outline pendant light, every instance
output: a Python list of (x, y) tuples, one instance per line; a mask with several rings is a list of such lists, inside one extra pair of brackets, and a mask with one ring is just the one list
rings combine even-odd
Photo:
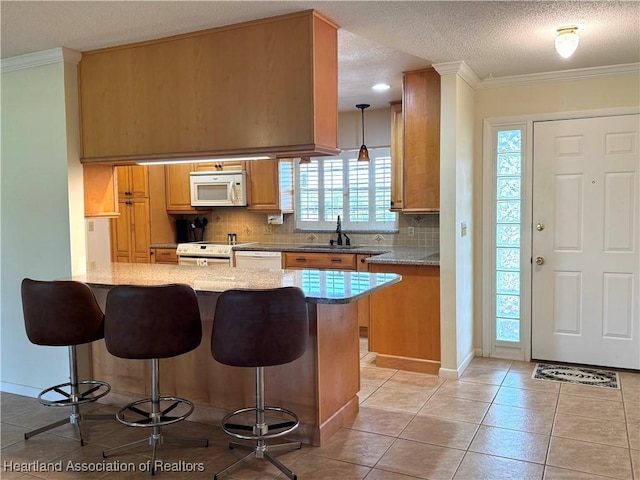
[(371, 106), (368, 104), (357, 104), (355, 108), (361, 109), (362, 117), (362, 144), (359, 151), (358, 156), (358, 161), (370, 161), (369, 154), (367, 148), (365, 144), (364, 133), (364, 110)]

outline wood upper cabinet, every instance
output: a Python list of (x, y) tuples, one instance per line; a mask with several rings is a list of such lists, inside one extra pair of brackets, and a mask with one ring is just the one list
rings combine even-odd
[(193, 158), (240, 153), (273, 153), (281, 157), (337, 153), (337, 26), (317, 12), (307, 11), (166, 38), (83, 53), (79, 67), (82, 155), (83, 162), (132, 162), (142, 159)]
[(190, 180), (189, 176), (191, 171), (193, 171), (193, 164), (181, 164), (169, 164), (164, 166), (165, 172), (166, 208), (167, 212), (178, 213), (198, 213), (191, 205), (190, 186)]
[(390, 102), (391, 128), (390, 137), (391, 171), (391, 198), (390, 211), (402, 211), (403, 207), (403, 172), (404, 164), (403, 160), (404, 156), (403, 151), (404, 135), (402, 105), (402, 101)]
[(106, 164), (83, 164), (84, 201), (85, 217), (116, 217), (119, 213), (118, 206), (117, 178), (115, 175), (115, 166)]
[(247, 211), (261, 213), (289, 213), (293, 211), (293, 159), (283, 159), (281, 160), (260, 160), (247, 162), (247, 196), (248, 202)]
[(432, 68), (423, 70), (412, 72), (406, 72), (403, 77), (403, 102), (404, 154), (403, 183), (403, 198), (402, 211), (409, 213), (439, 212), (440, 180), (440, 75)]
[(246, 161), (225, 161), (223, 162), (204, 162), (191, 164), (192, 171), (240, 171), (246, 169)]
[(148, 168), (145, 166), (141, 166), (124, 166), (116, 167), (118, 196), (131, 198), (134, 197), (140, 198), (149, 196), (149, 191)]

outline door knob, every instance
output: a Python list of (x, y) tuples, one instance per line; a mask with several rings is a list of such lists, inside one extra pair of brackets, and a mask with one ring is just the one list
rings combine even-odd
[(539, 232), (540, 231), (544, 230), (545, 226), (543, 223), (537, 223), (536, 228)]
[(544, 258), (539, 256), (537, 257), (536, 258), (536, 264), (539, 265), (543, 265), (544, 263)]

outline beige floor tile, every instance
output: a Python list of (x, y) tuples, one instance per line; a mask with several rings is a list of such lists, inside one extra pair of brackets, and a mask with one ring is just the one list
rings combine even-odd
[(627, 428), (625, 422), (604, 421), (599, 418), (582, 417), (562, 413), (558, 413), (555, 419), (552, 436), (557, 437), (569, 438), (582, 441), (622, 447), (628, 448)]
[[(330, 480), (334, 479), (347, 480), (361, 480), (369, 473), (370, 469), (369, 467), (308, 454), (304, 456), (289, 466), (300, 480)], [(285, 475), (280, 475), (277, 480), (286, 479)]]
[(397, 437), (409, 423), (415, 414), (404, 412), (400, 412), (361, 406), (355, 419), (344, 426), (356, 430)]
[(622, 391), (619, 389), (593, 386), (581, 385), (566, 383), (562, 383), (560, 393), (574, 395), (583, 396), (602, 399), (602, 400), (617, 401), (622, 401)]
[(508, 405), (492, 404), (481, 424), (485, 425), (546, 435), (550, 435), (553, 423), (555, 413), (553, 411), (531, 410)]
[(556, 437), (552, 437), (547, 461), (548, 465), (617, 478), (627, 480), (631, 478), (631, 464), (629, 456), (630, 450), (618, 447), (609, 446)]
[(454, 477), (454, 480), (513, 480), (516, 478), (519, 480), (541, 480), (543, 472), (543, 465), (511, 459), (471, 452), (467, 452), (459, 468)]
[(543, 479), (546, 480), (606, 480), (612, 477), (608, 477), (581, 472), (555, 467), (550, 466), (546, 466), (544, 475)]
[(429, 415), (448, 419), (480, 424), (489, 407), (489, 403), (451, 397), (441, 396), (433, 396), (419, 412), (420, 415)]
[(623, 405), (621, 402), (602, 400), (594, 398), (571, 395), (560, 394), (557, 409), (557, 413), (564, 413), (581, 416), (589, 417), (602, 418), (611, 421), (625, 421), (625, 417)]
[(632, 423), (627, 425), (629, 444), (631, 449), (640, 450), (640, 423)]
[(6, 423), (2, 423), (0, 430), (0, 446), (3, 448), (15, 443), (24, 441), (24, 433), (28, 431), (26, 428)]
[(534, 379), (531, 378), (531, 374), (515, 371), (509, 371), (506, 376), (501, 386), (507, 387), (554, 392), (559, 392), (561, 383), (557, 382)]
[(623, 389), (632, 387), (634, 386), (640, 388), (640, 373), (626, 372), (619, 372), (619, 376), (621, 380), (622, 386)]
[(377, 356), (377, 354), (372, 352), (367, 352), (369, 353), (364, 353), (360, 358), (360, 365), (362, 366), (371, 367), (375, 367), (375, 360)]
[(361, 383), (360, 390), (357, 395), (358, 395), (359, 401), (360, 404), (366, 400), (370, 395), (376, 391), (379, 387), (378, 385), (371, 384), (365, 383)]
[(374, 468), (370, 472), (365, 478), (365, 480), (415, 480), (417, 477), (404, 475)]
[(624, 406), (626, 421), (629, 423), (640, 423), (640, 409), (638, 405), (633, 402), (624, 402)]
[(395, 388), (401, 390), (415, 391), (431, 395), (445, 380), (438, 377), (439, 376), (403, 371), (398, 371), (388, 380), (382, 385), (386, 388)]
[(623, 389), (622, 392), (623, 402), (625, 403), (634, 404), (640, 408), (640, 389), (639, 391), (635, 391), (632, 389)]
[(506, 376), (508, 370), (504, 369), (489, 369), (485, 368), (467, 367), (459, 380), (485, 384), (500, 385)]
[(477, 424), (449, 420), (436, 417), (417, 415), (409, 424), (401, 434), (400, 438), (464, 450), (468, 448), (478, 427)]
[(397, 439), (375, 467), (379, 469), (426, 479), (452, 479), (464, 455), (464, 451), (400, 439)]
[(549, 436), (481, 425), (469, 449), (470, 451), (520, 460), (537, 463), (544, 463), (545, 461), (549, 440)]
[(327, 458), (373, 467), (396, 439), (393, 437), (349, 429), (342, 429), (335, 434), (322, 446), (311, 450), (308, 455), (315, 455)]
[(530, 376), (532, 375), (535, 367), (536, 363), (532, 362), (513, 361), (510, 368), (510, 371), (516, 371), (526, 373)]
[(501, 359), (489, 357), (474, 357), (472, 361), (470, 362), (469, 367), (474, 368), (486, 368), (496, 370), (509, 370), (513, 362), (511, 360)]
[(534, 410), (554, 411), (556, 408), (558, 394), (554, 392), (541, 391), (507, 387), (501, 387), (494, 400), (495, 404), (507, 405)]
[(640, 451), (638, 450), (630, 450), (630, 454), (632, 462), (632, 466), (633, 474), (635, 479), (640, 479)]
[(441, 385), (434, 395), (442, 395), (451, 397), (462, 398), (486, 402), (491, 402), (495, 396), (500, 386), (453, 380), (448, 380), (443, 384)]
[(381, 385), (395, 374), (397, 370), (381, 368), (373, 367), (361, 367), (360, 371), (361, 371), (360, 377), (361, 379), (361, 383), (366, 383), (372, 385), (380, 386)]
[(37, 478), (37, 477), (24, 473), (18, 472), (20, 471), (3, 470), (2, 473), (2, 479), (5, 480), (32, 480)]
[(361, 406), (376, 408), (381, 408), (412, 413), (417, 413), (425, 404), (429, 396), (410, 391), (394, 389), (390, 388), (380, 387), (363, 402)]
[(40, 462), (50, 462), (64, 455), (69, 454), (75, 450), (82, 448), (78, 441), (52, 435), (47, 433), (44, 433), (33, 437), (26, 441), (19, 442), (2, 449), (2, 462), (6, 461), (17, 462), (28, 462), (36, 460)]

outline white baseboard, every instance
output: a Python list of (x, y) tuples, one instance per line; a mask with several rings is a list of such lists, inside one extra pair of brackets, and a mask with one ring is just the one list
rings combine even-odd
[(463, 361), (460, 366), (456, 369), (440, 368), (438, 372), (438, 376), (443, 378), (452, 379), (456, 379), (460, 378), (464, 371), (468, 366), (475, 356), (477, 356), (476, 350), (471, 350), (467, 356)]
[(33, 398), (37, 398), (37, 397), (41, 390), (36, 388), (7, 382), (0, 382), (0, 391), (10, 393), (21, 395)]

